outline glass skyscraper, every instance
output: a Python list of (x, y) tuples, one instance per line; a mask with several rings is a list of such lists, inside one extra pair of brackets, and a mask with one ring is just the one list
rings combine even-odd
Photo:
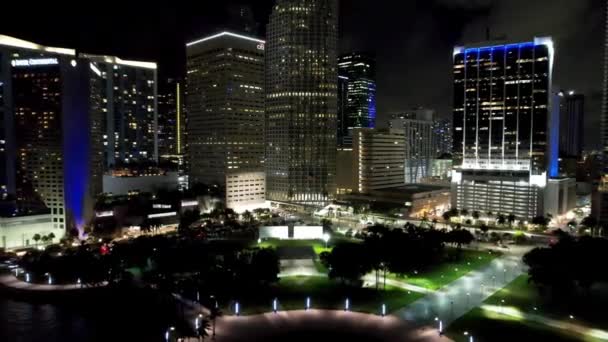
[(339, 103), (343, 106), (339, 109), (338, 126), (338, 144), (342, 147), (347, 147), (352, 146), (352, 130), (355, 128), (374, 128), (376, 117), (376, 63), (375, 59), (371, 54), (365, 53), (351, 53), (339, 57), (338, 64), (338, 72), (340, 77), (340, 81), (345, 83), (345, 92), (340, 88), (339, 97), (340, 95)]
[(266, 60), (266, 157), (267, 199), (278, 202), (311, 205), (322, 205), (333, 199), (336, 191), (335, 178), (336, 167), (337, 97), (337, 27), (338, 5), (336, 0), (278, 0), (273, 9), (267, 31)]
[(548, 124), (551, 113), (551, 87), (553, 56), (553, 45), (550, 38), (537, 38), (532, 41), (522, 43), (459, 47), (454, 50), (454, 102), (453, 131), (454, 141), (453, 152), (454, 164), (452, 201), (455, 208), (516, 215), (521, 218), (530, 218), (543, 214), (543, 192), (549, 177), (557, 174), (557, 146), (550, 145)]

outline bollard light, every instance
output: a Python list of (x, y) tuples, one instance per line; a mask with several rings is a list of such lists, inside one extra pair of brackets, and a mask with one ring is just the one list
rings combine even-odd
[(350, 305), (348, 297), (345, 301), (345, 311), (348, 311), (349, 309), (349, 303)]
[(273, 301), (273, 309), (274, 313), (277, 313), (277, 301), (276, 297)]
[(382, 308), (381, 310), (383, 318), (386, 314), (386, 305), (384, 304), (382, 304)]
[(25, 281), (29, 283), (30, 281), (30, 274), (28, 273), (26, 273), (25, 278), (27, 280)]
[(306, 301), (305, 309), (308, 310), (310, 309), (310, 297), (308, 297), (307, 296)]
[(236, 316), (239, 316), (240, 312), (240, 307), (239, 302), (236, 302), (235, 305), (235, 312)]

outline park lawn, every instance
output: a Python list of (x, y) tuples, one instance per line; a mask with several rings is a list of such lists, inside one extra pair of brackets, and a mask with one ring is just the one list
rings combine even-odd
[[(470, 272), (483, 267), (487, 265), (500, 255), (496, 252), (480, 251), (463, 249), (460, 260), (441, 263), (423, 272), (416, 274), (412, 274), (402, 277), (395, 274), (391, 274), (387, 277), (393, 279), (403, 281), (409, 284), (432, 290), (436, 290), (454, 281)], [(455, 253), (455, 249), (449, 247), (446, 252), (450, 253)]]
[[(299, 310), (304, 309), (307, 296), (311, 298), (311, 308), (318, 309), (344, 310), (346, 298), (349, 298), (350, 310), (355, 311), (380, 315), (382, 304), (387, 306), (387, 313), (397, 310), (420, 298), (421, 294), (413, 293), (409, 294), (401, 289), (387, 286), (386, 291), (369, 288), (359, 288), (345, 287), (340, 283), (325, 277), (289, 277), (281, 279), (278, 283), (265, 293), (257, 293), (254, 297), (241, 299), (240, 302), (241, 314), (247, 315), (267, 312), (271, 312), (273, 298), (277, 298), (280, 311), (289, 310)], [(227, 313), (232, 314), (231, 309)]]
[[(500, 341), (501, 332), (508, 331), (508, 341), (520, 339), (527, 340), (564, 342), (569, 341), (602, 341), (595, 338), (581, 335), (569, 330), (553, 328), (539, 323), (494, 312), (485, 310), (481, 308), (476, 308), (453, 323), (447, 330), (447, 334), (457, 342), (462, 341), (469, 341), (463, 336), (464, 331), (473, 332), (478, 339), (484, 341)], [(604, 329), (608, 327), (603, 310), (606, 306), (606, 298), (595, 298), (584, 304), (585, 308), (575, 312), (569, 312), (572, 307), (566, 304), (561, 307), (551, 307), (543, 304), (543, 300), (534, 286), (528, 283), (528, 275), (522, 275), (485, 301), (484, 305), (504, 306), (508, 308), (518, 310), (523, 313), (533, 314), (564, 321), (569, 321), (569, 315), (574, 314), (576, 319), (572, 322), (589, 327)]]

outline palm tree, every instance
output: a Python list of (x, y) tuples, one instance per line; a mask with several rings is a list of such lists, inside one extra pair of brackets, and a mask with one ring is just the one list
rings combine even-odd
[(222, 316), (223, 314), (220, 308), (216, 305), (211, 305), (210, 314), (210, 316), (209, 316), (212, 321), (212, 339), (215, 339), (216, 334), (215, 330), (216, 326), (216, 319)]
[(506, 223), (506, 219), (504, 215), (502, 214), (497, 214), (496, 218), (498, 219), (496, 221), (498, 225), (504, 225)]
[(511, 228), (513, 223), (514, 221), (515, 223), (516, 216), (514, 214), (510, 214), (507, 216), (507, 220), (509, 224), (509, 228)]
[(198, 336), (201, 341), (204, 341), (205, 338), (209, 336), (208, 331), (210, 327), (210, 323), (209, 319), (204, 317), (200, 317), (198, 329), (197, 328), (196, 332)]
[(479, 211), (473, 211), (472, 213), (472, 217), (474, 220), (478, 220), (480, 218), (480, 214)]
[(35, 234), (33, 237), (34, 242), (35, 240), (36, 246), (37, 248), (38, 243), (41, 239), (41, 235), (39, 234)]
[(48, 238), (49, 242), (53, 243), (52, 242), (54, 238), (55, 240), (55, 236), (56, 237), (54, 233), (53, 234), (52, 232), (48, 234)]
[(49, 240), (47, 235), (43, 235), (41, 238), (42, 243), (45, 245), (47, 244)]

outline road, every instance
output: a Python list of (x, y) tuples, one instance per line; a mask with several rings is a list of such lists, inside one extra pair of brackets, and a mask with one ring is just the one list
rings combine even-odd
[(483, 301), (511, 282), (525, 271), (525, 266), (521, 261), (521, 256), (528, 251), (530, 247), (512, 248), (503, 256), (494, 260), (484, 268), (473, 271), (438, 290), (412, 303), (395, 314), (404, 319), (421, 325), (428, 324), (436, 325), (435, 317), (442, 321), (444, 328), (452, 322), (465, 314), (473, 308), (481, 305)]

